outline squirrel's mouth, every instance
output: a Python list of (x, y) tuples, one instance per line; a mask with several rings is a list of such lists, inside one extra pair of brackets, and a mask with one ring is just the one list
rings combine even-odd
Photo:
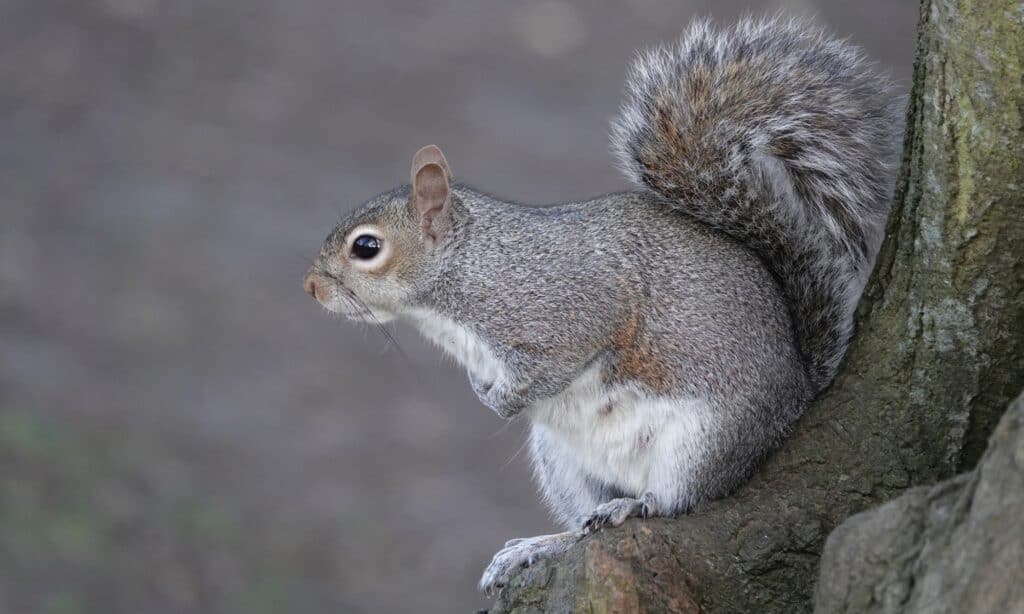
[(303, 280), (303, 286), (307, 293), (311, 296), (326, 310), (331, 313), (343, 316), (352, 321), (375, 324), (380, 324), (394, 319), (396, 315), (387, 310), (372, 307), (362, 300), (334, 276), (320, 269), (311, 268)]
[(338, 312), (351, 321), (363, 323), (375, 323), (381, 321), (380, 318), (370, 311), (353, 311), (349, 312)]
[(344, 308), (335, 310), (328, 308), (331, 311), (345, 317), (351, 321), (377, 325), (383, 324), (391, 321), (395, 319), (396, 315), (388, 311), (377, 309), (373, 309), (363, 304), (355, 306), (347, 305)]
[(370, 307), (361, 301), (348, 299), (343, 293), (337, 292), (332, 296), (320, 302), (321, 306), (330, 313), (344, 317), (348, 320), (361, 323), (380, 324), (393, 320), (396, 316), (388, 311)]

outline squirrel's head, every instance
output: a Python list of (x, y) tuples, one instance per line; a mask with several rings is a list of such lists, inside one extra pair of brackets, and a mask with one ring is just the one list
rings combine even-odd
[(414, 154), (411, 172), (411, 185), (381, 195), (371, 200), (337, 225), (325, 241), (317, 258), (303, 279), (304, 289), (328, 310), (361, 321), (388, 321), (403, 311), (417, 291), (417, 284), (437, 262), (440, 249), (452, 227), (451, 170), (441, 150), (432, 144)]

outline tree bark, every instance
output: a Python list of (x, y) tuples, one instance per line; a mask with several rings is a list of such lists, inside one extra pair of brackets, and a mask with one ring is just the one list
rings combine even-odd
[(788, 612), (809, 610), (822, 546), (831, 529), (851, 514), (889, 499), (910, 486), (933, 483), (974, 465), (983, 451), (986, 439), (1009, 401), (1024, 387), (1024, 110), (1024, 4), (1018, 0), (923, 0), (902, 170), (884, 246), (858, 313), (858, 332), (837, 379), (804, 416), (791, 439), (733, 496), (707, 504), (682, 518), (634, 521), (587, 538), (562, 558), (529, 568), (502, 593), (491, 612), (528, 611), (731, 611)]
[(972, 471), (935, 485), (912, 488), (893, 500), (847, 519), (829, 535), (823, 552), (814, 601), (816, 614), (946, 614), (983, 612), (996, 613), (1024, 612), (1024, 523), (1024, 393), (1005, 412), (979, 464)]

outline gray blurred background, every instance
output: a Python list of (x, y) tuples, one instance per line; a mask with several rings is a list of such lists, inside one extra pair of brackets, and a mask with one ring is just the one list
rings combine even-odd
[[(394, 329), (406, 360), (376, 332), (328, 318), (300, 288), (300, 276), (334, 222), (361, 201), (406, 179), (411, 153), (427, 142), (442, 144), (457, 176), (495, 193), (527, 202), (552, 202), (626, 187), (607, 154), (606, 133), (633, 49), (670, 38), (694, 15), (731, 20), (742, 12), (774, 9), (780, 3), (647, 0), (612, 2), (246, 0), (1, 0), (0, 13), (0, 613), (344, 612), (467, 611), (488, 604), (473, 588), (490, 555), (507, 539), (555, 529), (537, 502), (525, 458), (521, 424), (506, 426), (475, 401), (463, 375), (406, 328)], [(811, 14), (863, 46), (907, 88), (911, 69), (917, 1), (784, 2), (791, 11)]]

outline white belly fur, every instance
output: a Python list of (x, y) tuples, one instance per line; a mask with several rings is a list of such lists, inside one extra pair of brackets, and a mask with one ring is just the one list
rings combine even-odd
[(609, 389), (601, 382), (600, 365), (596, 363), (561, 394), (534, 404), (528, 411), (530, 417), (574, 452), (575, 459), (588, 473), (629, 492), (639, 493), (652, 492), (657, 495), (674, 497), (677, 490), (686, 480), (687, 468), (693, 468), (704, 450), (700, 436), (709, 418), (705, 403), (697, 399), (650, 398), (625, 388)]
[[(608, 389), (601, 380), (601, 364), (595, 363), (560, 394), (537, 402), (525, 411), (530, 418), (543, 426), (573, 452), (573, 460), (588, 473), (629, 492), (648, 492), (675, 499), (681, 487), (685, 492), (687, 469), (693, 469), (707, 450), (702, 435), (710, 425), (711, 416), (704, 401), (694, 398), (649, 398), (625, 388)], [(419, 310), (411, 314), (413, 321), (424, 335), (442, 348), (475, 377), (483, 381), (495, 381), (504, 374), (505, 368), (495, 354), (478, 336), (461, 325), (430, 310)]]

